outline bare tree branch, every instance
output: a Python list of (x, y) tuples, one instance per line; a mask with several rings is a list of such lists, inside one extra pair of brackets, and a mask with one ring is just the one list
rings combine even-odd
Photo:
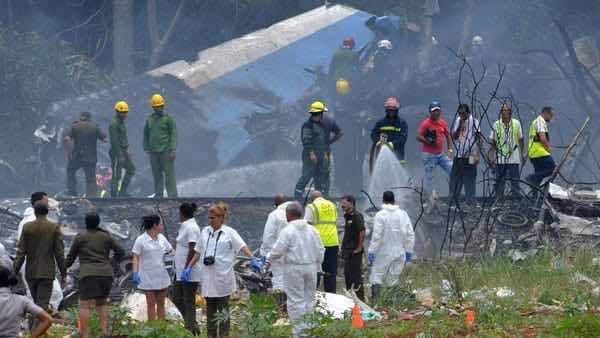
[(148, 25), (152, 49), (149, 62), (149, 68), (153, 68), (158, 65), (162, 52), (169, 41), (174, 31), (176, 25), (185, 7), (187, 0), (180, 0), (178, 7), (174, 16), (171, 21), (165, 34), (161, 37), (158, 31), (157, 14), (157, 4), (156, 0), (148, 0), (147, 6), (148, 18)]

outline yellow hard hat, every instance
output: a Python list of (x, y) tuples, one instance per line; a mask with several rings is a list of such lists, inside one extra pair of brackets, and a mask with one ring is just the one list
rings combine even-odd
[(327, 107), (325, 106), (324, 102), (320, 101), (316, 101), (312, 103), (309, 108), (309, 113), (322, 113), (328, 111)]
[(115, 105), (114, 107), (115, 111), (125, 113), (127, 113), (129, 110), (128, 104), (124, 101), (118, 101)]
[(164, 98), (159, 94), (154, 94), (151, 98), (151, 103), (152, 107), (159, 107), (164, 106), (165, 102)]
[(348, 93), (350, 89), (350, 86), (348, 81), (342, 78), (341, 78), (336, 81), (336, 89), (338, 94), (344, 95)]

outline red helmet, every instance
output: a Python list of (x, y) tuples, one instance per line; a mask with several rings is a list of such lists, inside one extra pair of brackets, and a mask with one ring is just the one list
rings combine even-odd
[(393, 96), (391, 97), (390, 97), (385, 101), (384, 106), (385, 109), (394, 109), (398, 110), (400, 108), (400, 104), (397, 98)]
[(355, 47), (355, 41), (352, 37), (348, 37), (343, 40), (342, 46), (347, 48), (352, 49)]

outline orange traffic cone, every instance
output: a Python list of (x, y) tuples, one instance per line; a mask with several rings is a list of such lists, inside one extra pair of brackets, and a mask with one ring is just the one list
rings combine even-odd
[(364, 322), (361, 315), (360, 307), (356, 304), (355, 305), (352, 310), (352, 327), (357, 329), (361, 329), (364, 328)]
[(470, 310), (466, 310), (466, 314), (465, 321), (466, 326), (471, 327), (474, 325), (475, 321), (475, 313), (474, 311), (469, 309)]

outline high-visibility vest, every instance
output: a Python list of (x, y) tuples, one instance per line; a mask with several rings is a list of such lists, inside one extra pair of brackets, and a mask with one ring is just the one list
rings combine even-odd
[(506, 129), (502, 120), (496, 121), (494, 125), (494, 129), (496, 137), (496, 146), (500, 155), (505, 157), (509, 157), (518, 146), (519, 140), (519, 131), (517, 127), (517, 119), (511, 119), (510, 123), (509, 131), (512, 135), (512, 149), (509, 148), (507, 140)]
[(338, 246), (339, 242), (337, 228), (337, 209), (334, 203), (323, 198), (317, 198), (310, 206), (312, 213), (312, 223), (319, 233), (323, 246), (326, 247)]
[[(529, 131), (528, 153), (529, 157), (533, 159), (547, 156), (551, 155), (549, 151), (545, 149), (542, 143), (540, 142), (536, 125), (539, 118), (543, 117), (539, 116), (533, 120), (530, 126)], [(549, 135), (547, 132), (546, 135), (547, 139), (549, 140)]]

